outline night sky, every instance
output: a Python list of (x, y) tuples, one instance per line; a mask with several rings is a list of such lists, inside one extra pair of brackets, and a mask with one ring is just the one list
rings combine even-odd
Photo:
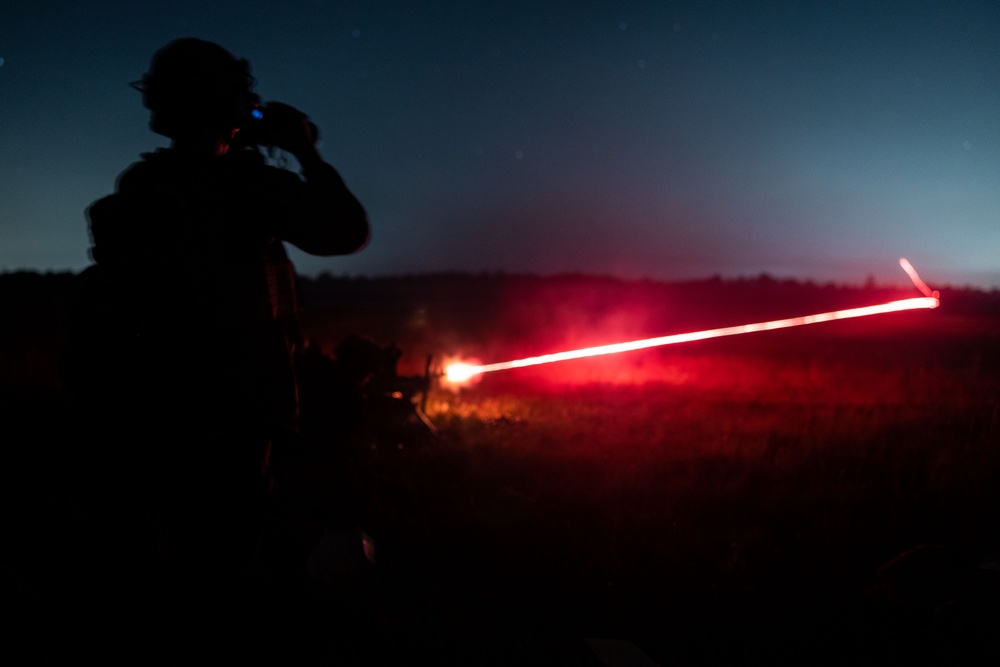
[(1000, 2), (790, 2), (434, 1), (59, 2), (3, 0), (0, 20), (0, 270), (80, 270), (88, 264), (85, 207), (113, 189), (116, 176), (142, 153), (168, 142), (149, 131), (140, 95), (128, 86), (147, 70), (152, 53), (174, 38), (189, 36), (215, 41), (252, 64), (261, 98), (291, 103), (308, 113), (321, 130), (323, 156), (337, 167), (369, 212), (373, 231), (370, 246), (352, 257), (319, 258), (293, 254), (300, 272), (375, 276), (442, 271), (575, 272), (661, 279), (771, 275), (860, 284), (870, 275), (882, 282), (906, 282), (895, 261), (906, 255), (931, 285), (960, 284), (1000, 288)]

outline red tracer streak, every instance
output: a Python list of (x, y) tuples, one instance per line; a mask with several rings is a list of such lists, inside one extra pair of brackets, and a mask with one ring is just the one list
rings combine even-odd
[(494, 371), (518, 368), (587, 357), (611, 354), (673, 344), (749, 333), (787, 328), (837, 320), (864, 317), (878, 314), (918, 309), (929, 309), (938, 307), (939, 303), (937, 292), (932, 292), (919, 279), (904, 258), (901, 263), (919, 288), (928, 296), (895, 301), (882, 304), (770, 321), (645, 339), (573, 350), (497, 363), (481, 365), (464, 363), (453, 363), (445, 369), (446, 380), (460, 384), (476, 375)]

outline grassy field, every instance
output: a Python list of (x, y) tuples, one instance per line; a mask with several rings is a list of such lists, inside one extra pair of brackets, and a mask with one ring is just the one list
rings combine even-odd
[[(391, 642), (394, 656), (421, 655), (442, 665), (585, 664), (584, 638), (630, 640), (657, 664), (968, 664), (995, 643), (1000, 620), (1000, 314), (996, 294), (944, 289), (941, 308), (689, 344), (484, 375), (476, 385), (454, 390), (436, 382), (426, 404), (438, 434), (430, 441), (363, 451), (349, 469), (306, 471), (317, 503), (355, 502), (336, 530), (358, 526), (375, 538), (375, 567), (334, 592), (344, 605), (366, 607), (363, 635)], [(912, 296), (912, 290), (846, 289), (761, 279), (736, 284), (715, 280), (679, 286), (574, 278), (444, 277), (388, 281), (330, 280), (305, 285), (303, 326), (312, 343), (328, 352), (344, 334), (359, 333), (402, 348), (401, 373), (419, 375), (427, 358), (473, 357), (490, 362), (596, 344), (806, 314)], [(57, 359), (65, 322), (65, 277), (17, 276), (18, 284), (43, 284), (49, 299), (13, 300), (32, 310), (3, 328), (4, 416), (15, 477), (6, 489), (10, 533), (20, 541), (4, 562), (15, 605), (66, 596), (86, 573), (67, 566), (66, 541), (79, 529), (77, 495), (87, 493), (86, 446), (63, 417)], [(900, 562), (889, 561), (921, 544), (924, 548)], [(353, 492), (325, 492), (341, 483)], [(344, 627), (321, 632), (344, 637)], [(367, 664), (355, 654), (346, 664)]]
[[(427, 410), (439, 429), (437, 443), (380, 457), (380, 480), (406, 502), (382, 504), (390, 535), (385, 567), (407, 582), (424, 581), (427, 589), (411, 591), (412, 617), (465, 636), (480, 628), (505, 628), (548, 636), (607, 636), (631, 639), (660, 664), (741, 664), (757, 658), (785, 664), (808, 662), (960, 662), (981, 648), (986, 625), (997, 621), (996, 580), (965, 578), (975, 565), (995, 558), (1000, 545), (1000, 353), (997, 320), (950, 314), (943, 308), (571, 362), (488, 375), (472, 388), (432, 391)], [(884, 564), (917, 545), (936, 545), (902, 566), (909, 573), (901, 584)], [(949, 601), (965, 614), (958, 630), (940, 630)]]

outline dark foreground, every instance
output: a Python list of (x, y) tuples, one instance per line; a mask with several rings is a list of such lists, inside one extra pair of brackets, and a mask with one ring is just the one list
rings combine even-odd
[[(296, 664), (596, 665), (827, 664), (997, 664), (1000, 621), (1000, 328), (995, 310), (945, 310), (804, 329), (490, 377), (462, 392), (434, 390), (426, 407), (439, 432), (397, 430), (385, 439), (366, 434), (348, 457), (320, 445), (289, 464), (264, 534), (266, 545), (297, 545), (279, 567), (258, 564), (226, 587), (152, 584), (121, 531), (111, 530), (102, 515), (129, 499), (106, 497), (98, 442), (80, 431), (59, 387), (26, 380), (43, 360), (8, 382), (3, 398), (7, 465), (3, 566), (8, 647), (27, 651), (21, 662), (189, 663), (196, 661)], [(370, 322), (370, 335), (397, 340), (419, 360), (425, 342), (438, 337), (448, 352), (497, 357), (529, 330), (536, 335), (523, 352), (559, 350), (566, 322), (546, 326), (513, 317), (506, 328), (482, 320), (460, 327), (456, 309), (398, 294), (373, 309), (369, 293), (364, 308), (315, 313), (309, 325), (317, 344), (336, 342), (337, 327)], [(522, 305), (537, 316), (557, 310), (542, 299)], [(690, 324), (717, 326), (705, 305)], [(616, 319), (606, 307), (598, 324)], [(418, 310), (430, 325), (413, 325)], [(604, 306), (584, 299), (590, 313)], [(588, 319), (568, 310), (559, 317)]]

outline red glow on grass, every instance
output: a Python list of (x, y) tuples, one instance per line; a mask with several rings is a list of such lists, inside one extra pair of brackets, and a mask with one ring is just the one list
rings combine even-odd
[(919, 309), (931, 309), (939, 306), (938, 291), (931, 292), (904, 258), (899, 262), (917, 287), (928, 296), (894, 301), (875, 305), (770, 321), (665, 336), (579, 349), (490, 364), (480, 364), (467, 361), (445, 364), (445, 380), (455, 384), (463, 384), (484, 373), (499, 371), (596, 356), (613, 354), (668, 345), (756, 332), (782, 329), (838, 320), (857, 318), (887, 313)]

